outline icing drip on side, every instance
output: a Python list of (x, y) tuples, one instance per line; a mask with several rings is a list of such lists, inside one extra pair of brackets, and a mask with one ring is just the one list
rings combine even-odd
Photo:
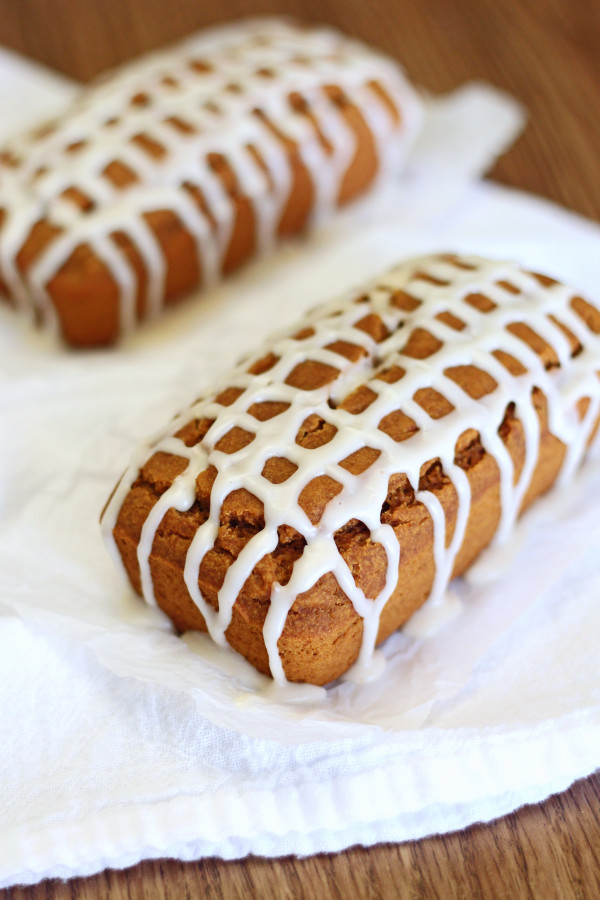
[[(196, 478), (211, 465), (216, 471), (207, 519), (197, 530), (187, 550), (184, 577), (188, 592), (204, 617), (212, 640), (224, 646), (236, 599), (256, 565), (278, 546), (280, 526), (295, 529), (306, 543), (285, 584), (274, 583), (263, 632), (271, 673), (279, 685), (287, 680), (278, 647), (290, 609), (322, 577), (331, 573), (363, 622), (362, 647), (351, 677), (364, 679), (372, 669), (381, 613), (396, 587), (403, 549), (383, 513), (392, 476), (405, 475), (417, 501), (425, 506), (432, 521), (435, 574), (429, 603), (443, 598), (466, 533), (471, 505), (471, 484), (456, 448), (467, 433), (476, 434), (484, 452), (494, 457), (500, 476), (501, 516), (495, 540), (503, 540), (514, 526), (536, 468), (542, 434), (536, 404), (544, 394), (550, 432), (567, 446), (560, 479), (566, 482), (580, 463), (600, 414), (599, 334), (593, 333), (573, 307), (574, 292), (559, 284), (542, 280), (512, 264), (471, 257), (434, 256), (408, 261), (365, 289), (314, 311), (303, 323), (303, 333), (287, 332), (267, 343), (257, 355), (224, 378), (211, 395), (183, 413), (137, 455), (107, 508), (103, 521), (104, 534), (118, 557), (112, 534), (124, 498), (151, 452), (164, 451), (186, 460), (186, 468), (154, 505), (144, 525), (137, 551), (144, 597), (154, 603), (150, 558), (156, 532), (168, 509), (187, 510), (194, 504)], [(264, 504), (264, 527), (251, 537), (229, 568), (218, 594), (218, 613), (204, 597), (198, 582), (200, 566), (218, 536), (222, 507), (229, 495), (242, 487)], [(383, 584), (376, 597), (365, 597), (335, 540), (341, 529), (356, 520), (368, 531), (370, 544), (380, 546), (386, 558)], [(450, 540), (446, 515), (434, 488), (423, 477), (423, 467), (437, 461), (457, 495)], [(327, 475), (339, 488), (315, 522), (298, 500), (314, 479)], [(502, 423), (511, 407), (523, 431), (524, 453), (518, 477), (502, 433)], [(332, 428), (329, 441), (310, 448), (296, 441), (303, 422), (313, 414)], [(305, 361), (331, 367), (329, 381), (310, 390), (295, 385), (294, 374)], [(190, 448), (174, 434), (196, 418), (213, 421), (202, 440)], [(271, 457), (286, 457), (293, 473), (281, 483), (270, 482), (262, 472)], [(216, 446), (236, 427), (251, 436), (249, 442), (228, 454)], [(366, 447), (374, 454), (370, 465), (356, 475), (343, 463)], [(281, 411), (260, 423), (248, 410), (263, 402), (277, 402)], [(387, 423), (401, 412), (411, 431), (398, 437)], [(239, 394), (228, 407), (216, 401), (223, 388), (236, 386)], [(377, 342), (364, 323), (382, 322), (386, 329)], [(268, 353), (271, 366), (255, 375), (248, 371)], [(369, 401), (352, 408), (351, 397), (367, 393)], [(585, 415), (577, 414), (577, 403), (587, 401)]]

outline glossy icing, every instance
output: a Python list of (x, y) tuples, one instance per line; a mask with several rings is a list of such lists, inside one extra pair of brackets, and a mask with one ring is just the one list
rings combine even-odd
[[(150, 560), (156, 530), (168, 509), (188, 510), (195, 501), (195, 478), (210, 465), (216, 468), (208, 519), (197, 531), (188, 549), (184, 575), (189, 594), (204, 616), (211, 638), (223, 645), (236, 597), (258, 561), (277, 547), (279, 526), (289, 525), (305, 537), (306, 545), (286, 585), (274, 584), (263, 633), (274, 681), (286, 682), (277, 646), (289, 611), (297, 596), (311, 588), (321, 576), (331, 572), (363, 620), (363, 644), (353, 676), (368, 674), (374, 652), (381, 611), (395, 587), (402, 549), (391, 526), (380, 522), (391, 476), (403, 472), (431, 516), (434, 529), (435, 579), (429, 604), (444, 596), (465, 531), (471, 502), (467, 473), (455, 462), (457, 441), (469, 428), (478, 431), (483, 449), (494, 456), (500, 471), (501, 517), (496, 537), (501, 542), (513, 528), (538, 457), (541, 426), (531, 398), (534, 389), (541, 389), (547, 400), (550, 431), (568, 447), (560, 478), (569, 479), (581, 461), (600, 412), (600, 337), (592, 332), (573, 307), (574, 291), (560, 284), (532, 275), (513, 263), (441, 255), (409, 260), (358, 292), (316, 310), (303, 321), (301, 337), (295, 329), (276, 337), (220, 383), (212, 394), (178, 416), (163, 432), (139, 449), (112, 498), (103, 519), (104, 533), (118, 565), (121, 559), (112, 534), (122, 504), (141, 467), (153, 452), (162, 451), (188, 460), (186, 468), (156, 502), (144, 524), (137, 552), (144, 598), (155, 603)], [(205, 600), (198, 586), (199, 564), (215, 542), (224, 498), (243, 487), (264, 504), (264, 528), (252, 537), (229, 568), (218, 596), (218, 612)], [(366, 598), (335, 544), (335, 532), (353, 519), (362, 521), (387, 555), (385, 586), (375, 600)], [(437, 457), (457, 490), (458, 510), (452, 539), (447, 545), (445, 515), (434, 492), (419, 489), (421, 466)], [(327, 505), (319, 522), (312, 524), (297, 500), (312, 478), (328, 474), (342, 489)], [(511, 402), (524, 430), (525, 460), (518, 478), (498, 429)], [(332, 381), (311, 391), (287, 384), (296, 366), (306, 360), (319, 361), (338, 371)], [(299, 445), (295, 439), (302, 422), (313, 412), (337, 429), (329, 442), (312, 450)], [(447, 373), (456, 366), (472, 365), (491, 376), (496, 386), (476, 400)], [(385, 417), (398, 409), (411, 418), (419, 430), (399, 443), (379, 427)], [(423, 388), (435, 388), (454, 408), (435, 421), (414, 396)], [(523, 322), (548, 345), (559, 363), (547, 368), (541, 355), (509, 328)], [(283, 455), (298, 467), (286, 481), (275, 485), (261, 474), (267, 459)], [(190, 448), (174, 435), (184, 424), (203, 417), (214, 421), (202, 441)], [(354, 475), (338, 464), (366, 445), (380, 454), (362, 474)], [(418, 328), (438, 340), (436, 351), (423, 360), (404, 352)], [(255, 435), (248, 444), (230, 455), (214, 447), (235, 426)], [(372, 394), (370, 405), (354, 415), (339, 405), (358, 385), (367, 385)], [(262, 400), (288, 403), (286, 410), (260, 423), (247, 410)], [(371, 313), (386, 325), (387, 334), (378, 344), (360, 323)], [(355, 362), (329, 346), (340, 339), (361, 350)], [(214, 401), (222, 389), (233, 386), (242, 391), (230, 406)], [(495, 354), (500, 350), (521, 364), (521, 374), (512, 374)], [(247, 370), (269, 352), (272, 366), (258, 375)], [(377, 377), (398, 365), (405, 373), (392, 384)], [(590, 402), (583, 418), (577, 413), (577, 403), (585, 397)], [(565, 327), (582, 347), (574, 357)], [(492, 308), (485, 312), (471, 301), (482, 296)], [(408, 297), (415, 309), (400, 308), (396, 299)], [(450, 311), (455, 319), (451, 325), (444, 317)]]
[[(47, 288), (77, 247), (85, 243), (105, 265), (118, 287), (121, 333), (130, 332), (136, 321), (137, 276), (128, 258), (112, 237), (118, 231), (127, 237), (140, 255), (148, 277), (147, 316), (157, 315), (164, 301), (166, 268), (163, 251), (146, 217), (150, 213), (166, 209), (174, 213), (194, 240), (205, 285), (214, 282), (221, 272), (235, 217), (235, 206), (214, 168), (215, 155), (225, 159), (242, 194), (248, 197), (253, 207), (257, 251), (266, 251), (274, 242), (291, 186), (291, 162), (282, 140), (294, 141), (316, 191), (311, 220), (319, 220), (336, 206), (343, 178), (355, 151), (355, 135), (325, 87), (335, 84), (356, 106), (371, 129), (379, 159), (378, 178), (400, 168), (420, 119), (418, 100), (395, 63), (330, 29), (299, 27), (280, 19), (256, 19), (201, 33), (172, 48), (130, 64), (82, 94), (70, 110), (44, 133), (12, 141), (0, 161), (1, 199), (4, 220), (0, 228), (0, 272), (15, 303), (26, 311), (34, 309), (53, 328), (57, 320)], [(43, 219), (58, 231), (24, 274), (17, 265), (17, 258), (35, 224)], [(118, 163), (129, 182), (118, 186), (106, 170)], [(291, 94), (309, 102), (313, 121), (292, 105)], [(399, 112), (396, 120), (389, 105), (369, 84), (377, 81)], [(190, 186), (202, 192), (205, 210), (193, 199)], [(81, 209), (81, 196), (90, 209)]]

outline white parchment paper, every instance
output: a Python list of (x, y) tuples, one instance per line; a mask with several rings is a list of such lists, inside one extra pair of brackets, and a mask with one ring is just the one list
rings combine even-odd
[[(70, 353), (20, 326), (9, 311), (0, 312), (0, 678), (3, 721), (0, 886), (130, 864), (146, 857), (310, 853), (362, 843), (413, 838), (489, 819), (562, 788), (595, 769), (600, 759), (600, 695), (597, 648), (600, 641), (599, 462), (592, 460), (559, 505), (544, 502), (523, 521), (510, 564), (498, 559), (501, 572), (492, 582), (455, 582), (462, 611), (440, 632), (421, 641), (399, 633), (386, 643), (386, 678), (367, 686), (339, 685), (315, 703), (285, 704), (261, 694), (265, 680), (251, 671), (240, 681), (228, 673), (227, 656), (216, 662), (202, 638), (178, 639), (163, 616), (126, 593), (99, 538), (98, 514), (137, 441), (153, 432), (271, 329), (297, 320), (305, 310), (411, 254), (444, 249), (518, 259), (597, 296), (600, 271), (600, 228), (542, 201), (477, 180), (522, 124), (522, 113), (510, 100), (483, 86), (470, 86), (433, 105), (404, 182), (350, 211), (303, 243), (290, 245), (147, 329), (116, 351)], [(0, 72), (14, 69), (0, 53)]]
[[(453, 589), (462, 602), (462, 612), (432, 637), (416, 640), (399, 633), (383, 646), (389, 661), (385, 678), (371, 685), (340, 684), (315, 703), (292, 704), (262, 695), (267, 681), (249, 667), (242, 683), (233, 674), (227, 655), (212, 652), (208, 638), (177, 639), (165, 618), (128, 594), (112, 567), (99, 534), (98, 515), (136, 440), (155, 430), (248, 347), (248, 342), (264, 333), (264, 322), (297, 318), (300, 310), (314, 304), (314, 285), (325, 281), (354, 283), (347, 266), (379, 269), (403, 255), (439, 247), (504, 255), (573, 280), (593, 295), (593, 279), (586, 281), (584, 255), (598, 235), (586, 227), (587, 242), (556, 236), (557, 220), (543, 204), (489, 186), (472, 189), (465, 215), (454, 211), (449, 228), (440, 222), (437, 234), (390, 224), (373, 228), (354, 240), (315, 239), (316, 247), (288, 248), (285, 267), (280, 256), (266, 264), (260, 278), (253, 269), (169, 322), (165, 333), (143, 334), (136, 344), (116, 353), (63, 354), (24, 335), (21, 349), (3, 354), (2, 420), (4, 425), (0, 567), (4, 600), (22, 615), (91, 647), (104, 664), (115, 671), (191, 693), (201, 713), (218, 725), (286, 742), (356, 735), (372, 726), (399, 730), (419, 728), (439, 705), (456, 697), (497, 639), (558, 586), (598, 544), (600, 528), (596, 507), (600, 478), (591, 464), (559, 511), (554, 500), (523, 520), (521, 545), (510, 567), (493, 583), (456, 582)], [(563, 228), (577, 230), (578, 223), (561, 213)], [(291, 299), (280, 316), (282, 294)], [(15, 326), (6, 320), (4, 334)]]
[[(482, 86), (470, 86), (443, 102), (433, 103), (405, 184), (397, 184), (320, 231), (308, 243), (289, 246), (141, 334), (116, 352), (69, 353), (23, 330), (15, 346), (15, 325), (7, 319), (2, 334), (7, 345), (0, 365), (4, 373), (4, 524), (0, 561), (7, 600), (20, 614), (92, 648), (104, 665), (115, 671), (191, 693), (201, 713), (218, 725), (285, 742), (357, 736), (372, 727), (400, 730), (420, 728), (439, 704), (456, 697), (496, 639), (555, 585), (594, 541), (594, 509), (586, 516), (576, 501), (564, 510), (573, 540), (566, 544), (551, 514), (538, 517), (537, 540), (531, 541), (531, 522), (514, 567), (491, 585), (455, 584), (462, 611), (437, 634), (420, 640), (398, 633), (383, 648), (388, 661), (385, 677), (370, 685), (340, 684), (313, 701), (293, 703), (264, 692), (269, 682), (248, 667), (240, 681), (233, 655), (214, 650), (206, 636), (175, 637), (162, 613), (147, 609), (119, 583), (99, 538), (98, 514), (137, 439), (156, 429), (273, 328), (296, 320), (320, 299), (356, 284), (405, 256), (431, 249), (460, 249), (520, 259), (554, 274), (567, 255), (548, 234), (546, 211), (515, 196), (514, 204), (526, 207), (515, 213), (504, 193), (496, 196), (508, 205), (497, 214), (486, 208), (482, 222), (475, 214), (483, 196), (492, 206), (496, 198), (493, 189), (473, 189), (474, 178), (521, 122), (519, 111), (510, 101)], [(549, 564), (540, 564), (539, 553), (549, 556)], [(578, 267), (575, 280), (586, 286)]]

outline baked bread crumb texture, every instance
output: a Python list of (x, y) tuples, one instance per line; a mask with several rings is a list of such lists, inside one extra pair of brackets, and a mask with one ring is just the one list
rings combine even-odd
[(116, 71), (84, 92), (65, 115), (0, 150), (0, 297), (58, 332), (66, 342), (80, 347), (109, 344), (200, 286), (208, 285), (283, 238), (298, 233), (400, 169), (420, 122), (420, 103), (396, 63), (330, 29), (305, 27), (281, 19), (256, 19), (204, 32)]
[(487, 544), (508, 534), (521, 511), (558, 481), (567, 482), (580, 463), (597, 428), (600, 412), (600, 310), (573, 290), (512, 263), (448, 254), (409, 260), (364, 288), (315, 311), (293, 330), (270, 341), (166, 427), (156, 440), (140, 448), (104, 510), (103, 528), (110, 548), (135, 590), (164, 610), (179, 631), (207, 630), (216, 642), (229, 645), (273, 679), (328, 684), (355, 664), (366, 671), (376, 645), (403, 624), (427, 599), (441, 596), (451, 578), (463, 572)]

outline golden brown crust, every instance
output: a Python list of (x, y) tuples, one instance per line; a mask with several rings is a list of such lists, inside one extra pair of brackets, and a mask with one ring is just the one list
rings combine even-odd
[[(25, 234), (14, 262), (29, 293), (31, 287), (28, 278), (34, 264), (62, 238), (69, 238), (69, 255), (43, 285), (55, 310), (62, 335), (68, 343), (84, 347), (109, 344), (118, 339), (123, 328), (122, 291), (115, 274), (83, 235), (77, 244), (78, 224), (87, 222), (85, 214), (98, 212), (96, 201), (81, 187), (74, 184), (62, 189), (57, 199), (82, 214), (69, 227), (52, 220), (52, 203), (42, 203), (43, 215)], [(264, 196), (248, 196), (226, 154), (209, 152), (205, 158), (212, 175), (216, 175), (229, 202), (232, 224), (228, 242), (220, 257), (220, 274), (224, 275), (238, 269), (257, 252), (259, 230), (254, 203), (268, 203), (277, 190), (265, 154), (256, 143), (248, 143), (245, 149), (265, 176)], [(165, 267), (165, 282), (159, 302), (165, 305), (175, 303), (205, 283), (206, 274), (199, 256), (197, 240), (173, 209), (159, 208), (141, 214), (160, 248)], [(378, 141), (359, 106), (340, 85), (333, 83), (320, 85), (334, 115), (343, 121), (353, 153), (340, 175), (335, 204), (342, 207), (369, 189), (381, 169)], [(289, 136), (259, 105), (246, 115), (258, 117), (262, 125), (281, 146), (289, 171), (288, 186), (274, 230), (279, 239), (296, 235), (306, 229), (318, 198), (314, 172), (306, 162), (306, 149)], [(150, 275), (140, 249), (130, 231), (118, 227), (107, 236), (121, 254), (133, 276), (136, 291), (135, 318), (141, 321), (147, 312)], [(323, 129), (318, 114), (305, 96), (292, 92), (283, 99), (329, 156), (334, 149)], [(115, 202), (144, 186), (142, 176), (117, 157), (106, 164), (100, 175), (116, 190)], [(362, 91), (389, 116), (390, 133), (403, 127), (402, 110), (381, 79), (364, 82)], [(206, 186), (199, 182), (183, 181), (179, 188), (190, 196), (214, 234), (218, 226), (204, 192)], [(149, 134), (141, 133), (129, 138), (130, 143), (161, 165), (169, 166), (166, 148)], [(180, 135), (198, 134), (197, 129), (176, 115), (163, 119)], [(27, 177), (26, 187), (35, 201), (37, 180), (53, 172), (44, 164)], [(75, 163), (89, 142), (83, 138), (62, 149)], [(133, 110), (152, 106), (152, 98), (142, 92), (129, 100)], [(0, 295), (10, 298), (9, 282), (0, 271)], [(12, 162), (5, 153), (3, 165), (19, 170), (20, 161)], [(54, 126), (33, 138), (33, 144), (53, 133)], [(0, 209), (0, 241), (7, 211)], [(109, 131), (113, 119), (102, 124)], [(200, 74), (211, 70), (206, 67), (196, 69)]]
[[(83, 347), (110, 344), (117, 340), (120, 331), (118, 287), (108, 268), (86, 244), (79, 245), (48, 285), (48, 292), (55, 306), (63, 336), (67, 343)], [(166, 267), (165, 303), (170, 306), (202, 284), (202, 270), (195, 243), (183, 224), (171, 210), (160, 210), (147, 214), (147, 220), (162, 250)], [(338, 200), (340, 206), (349, 202), (368, 189), (378, 173), (378, 160), (372, 134), (358, 108), (347, 101), (341, 110), (356, 139), (356, 150), (343, 177)], [(221, 274), (231, 273), (248, 261), (255, 251), (256, 227), (251, 200), (240, 192), (231, 169), (222, 157), (213, 163), (234, 204), (234, 223)], [(278, 227), (279, 237), (291, 237), (304, 230), (314, 203), (314, 185), (293, 141), (285, 143), (291, 169), (291, 186)], [(147, 271), (134, 243), (121, 232), (114, 232), (113, 239), (132, 267), (137, 281), (137, 315), (143, 317), (146, 307)], [(32, 229), (18, 257), (18, 267), (22, 273), (27, 272), (32, 263), (61, 231), (41, 222)]]
[[(362, 641), (362, 621), (330, 573), (295, 601), (278, 645), (288, 680), (325, 684), (340, 676), (356, 659)], [(378, 636), (378, 644), (400, 627), (429, 596), (435, 575), (432, 520), (425, 506), (417, 501), (405, 475), (390, 478), (388, 497), (380, 519), (393, 527), (402, 550), (398, 584), (383, 611)], [(206, 473), (198, 486), (197, 501), (189, 512), (168, 511), (157, 532), (150, 561), (156, 599), (179, 631), (207, 629), (203, 617), (189, 596), (182, 574), (187, 550), (200, 524), (206, 520), (213, 475)], [(234, 606), (232, 620), (226, 636), (230, 644), (264, 674), (270, 673), (262, 631), (273, 583), (286, 583), (305, 543), (301, 536), (290, 529), (281, 534), (277, 550), (265, 557), (253, 571)], [(465, 469), (471, 488), (472, 502), (465, 536), (454, 567), (454, 577), (464, 572), (495, 535), (500, 515), (500, 474), (494, 458), (482, 449), (476, 432), (465, 432), (457, 445), (456, 463)], [(136, 551), (142, 526), (157, 499), (185, 467), (184, 459), (161, 453), (151, 457), (126, 498), (114, 534), (132, 585), (140, 592)], [(229, 564), (235, 559), (246, 542), (264, 525), (259, 501), (246, 491), (236, 491), (227, 498), (222, 511), (218, 541), (207, 555), (199, 573), (199, 585), (208, 602), (217, 609), (217, 593)], [(339, 549), (367, 597), (375, 597), (383, 586), (386, 562), (381, 546), (372, 544), (362, 523), (353, 521), (335, 537)], [(551, 487), (563, 461), (565, 446), (549, 432), (545, 399), (537, 390), (533, 398), (541, 428), (540, 453), (523, 508)], [(447, 543), (451, 540), (457, 512), (456, 492), (437, 459), (423, 465), (419, 489), (433, 491), (443, 507), (447, 523)], [(518, 474), (524, 461), (523, 426), (509, 409), (500, 430)], [(330, 487), (315, 478), (311, 511), (324, 508), (331, 494)]]
[[(465, 417), (444, 451), (435, 445), (435, 422), (454, 414), (455, 406), (434, 387), (421, 387), (411, 396), (429, 417), (432, 448), (467, 474), (470, 498), (466, 527), (453, 562), (452, 576), (462, 574), (493, 538), (501, 520), (502, 477), (519, 484), (526, 465), (526, 429), (517, 414), (518, 404), (530, 399), (539, 427), (536, 460), (514, 512), (522, 511), (553, 485), (565, 460), (567, 447), (550, 429), (548, 393), (526, 381), (514, 384), (527, 371), (519, 358), (489, 346), (489, 358), (500, 363), (519, 398), (496, 410), (485, 440)], [(422, 605), (432, 591), (435, 575), (433, 518), (418, 491), (435, 495), (444, 513), (446, 547), (450, 547), (458, 523), (459, 493), (439, 459), (433, 455), (413, 471), (413, 485), (406, 474), (387, 465), (379, 521), (393, 529), (400, 548), (399, 578), (379, 620), (378, 643), (395, 631)], [(325, 685), (340, 676), (357, 659), (363, 636), (363, 620), (331, 570), (295, 598), (277, 645), (287, 679)], [(195, 503), (186, 513), (169, 508), (158, 525), (152, 545), (145, 546), (156, 600), (180, 631), (207, 628), (201, 612), (191, 598), (183, 576), (188, 550), (200, 526), (208, 520), (216, 468), (209, 464), (195, 479)], [(316, 408), (308, 401), (304, 421), (293, 420), (291, 439), (303, 452), (341, 445), (335, 441), (348, 416), (360, 416), (375, 400), (378, 381), (401, 386), (412, 358), (421, 361), (438, 352), (440, 342), (428, 330), (402, 319), (396, 329), (405, 344), (389, 365), (371, 363), (370, 377), (338, 402)], [(307, 544), (304, 536), (286, 523), (272, 534), (278, 545), (252, 568), (235, 601), (226, 635), (228, 642), (262, 672), (269, 674), (269, 660), (262, 631), (275, 584), (286, 585)], [(206, 603), (216, 611), (226, 572), (249, 542), (266, 527), (264, 503), (246, 489), (236, 489), (222, 500), (216, 539), (199, 564), (198, 587)], [(113, 533), (132, 585), (141, 592), (137, 552), (142, 527), (155, 503), (187, 467), (187, 460), (170, 452), (155, 452), (142, 468), (121, 505)], [(359, 518), (351, 518), (332, 535), (335, 546), (365, 598), (377, 599), (385, 585), (389, 565), (386, 550)], [(504, 373), (497, 367), (494, 376), (468, 360), (447, 368), (444, 355), (446, 385), (455, 383), (469, 402), (487, 401), (497, 389)], [(318, 526), (326, 509), (342, 489), (340, 482), (322, 470), (299, 484), (298, 503), (312, 526)], [(296, 391), (309, 392), (335, 380), (340, 371), (331, 363), (292, 356), (285, 383)], [(400, 390), (377, 414), (379, 431), (400, 447), (413, 439), (421, 427), (401, 410)], [(559, 365), (556, 349), (530, 327), (517, 321), (502, 326), (538, 357), (539, 378)], [(367, 472), (381, 456), (376, 434), (366, 431), (363, 446), (344, 455), (336, 449), (329, 460), (354, 477)], [(264, 480), (281, 486), (297, 472), (298, 466), (279, 451), (261, 465)], [(256, 435), (234, 424), (217, 439), (214, 448), (229, 455), (251, 445)], [(258, 424), (288, 413), (290, 402), (260, 399), (244, 407)], [(175, 435), (189, 448), (202, 443), (214, 420), (198, 417), (179, 428)], [(376, 312), (361, 316), (360, 307), (353, 327), (380, 342), (388, 339), (388, 330)], [(330, 352), (355, 365), (365, 350), (345, 337), (332, 341), (328, 325), (325, 341)], [(600, 311), (576, 296), (568, 305), (593, 333), (600, 334)], [(251, 375), (267, 373), (280, 358), (271, 350), (247, 366)], [(244, 393), (234, 382), (215, 397), (215, 403), (227, 408)], [(496, 457), (487, 451), (499, 437), (513, 463), (503, 473)], [(560, 325), (573, 358), (586, 350), (574, 333)], [(485, 296), (472, 294), (464, 300), (485, 315), (490, 309)], [(445, 318), (448, 328), (462, 331), (459, 302)], [(295, 341), (309, 340), (316, 331), (309, 324), (292, 335)], [(397, 292), (394, 302), (413, 309), (410, 294)], [(576, 404), (582, 422), (591, 402), (585, 395)], [(342, 413), (335, 425), (325, 419), (333, 407)], [(514, 341), (508, 348), (520, 354)], [(404, 459), (402, 451), (389, 458)]]

